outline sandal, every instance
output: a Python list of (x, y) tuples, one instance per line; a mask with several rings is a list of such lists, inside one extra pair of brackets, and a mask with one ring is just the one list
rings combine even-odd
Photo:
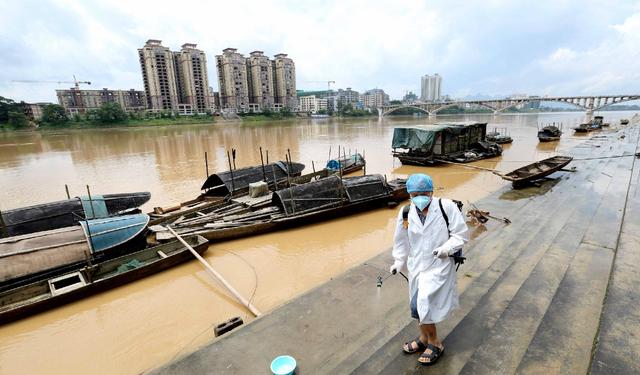
[[(412, 354), (417, 352), (420, 351), (424, 351), (427, 347), (420, 339), (420, 337), (416, 337), (413, 341), (409, 342), (405, 342), (403, 346), (403, 351), (408, 354)], [(417, 347), (416, 349), (412, 349), (414, 346), (414, 344), (418, 346)]]
[[(444, 348), (441, 349), (431, 344), (426, 344), (426, 348), (424, 353), (419, 356), (418, 362), (423, 365), (428, 366), (435, 364), (437, 360), (441, 357), (444, 352)], [(431, 351), (431, 353), (426, 353), (426, 349), (432, 350)], [(419, 359), (426, 359), (429, 361), (422, 361)]]

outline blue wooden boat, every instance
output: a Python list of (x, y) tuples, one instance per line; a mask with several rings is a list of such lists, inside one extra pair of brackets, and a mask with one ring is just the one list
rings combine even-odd
[(141, 239), (149, 221), (149, 216), (145, 214), (136, 214), (100, 219), (88, 220), (77, 226), (63, 228), (0, 239), (0, 283), (75, 263), (84, 261), (90, 262), (97, 257), (103, 257), (110, 252), (115, 251), (129, 243)]
[(364, 168), (365, 162), (364, 158), (361, 154), (357, 153), (356, 154), (350, 155), (335, 159), (330, 160), (327, 162), (326, 169), (331, 173), (338, 173), (341, 169), (343, 174), (348, 174)]

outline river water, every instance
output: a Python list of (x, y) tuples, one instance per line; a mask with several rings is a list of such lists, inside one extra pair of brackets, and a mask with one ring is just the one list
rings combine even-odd
[[(260, 164), (259, 146), (268, 151), (270, 160), (283, 159), (289, 149), (294, 160), (305, 163), (309, 172), (313, 161), (317, 170), (325, 165), (330, 149), (335, 157), (339, 146), (365, 153), (368, 173), (383, 173), (390, 179), (424, 171), (434, 177), (437, 195), (466, 201), (478, 199), (507, 184), (493, 174), (456, 166), (431, 167), (427, 168), (403, 166), (389, 154), (393, 127), (453, 121), (485, 121), (489, 129), (505, 127), (515, 142), (505, 146), (502, 157), (477, 162), (473, 165), (505, 171), (560, 153), (587, 138), (574, 135), (568, 128), (585, 119), (584, 113), (480, 115), (339, 120), (325, 119), (276, 122), (187, 125), (183, 126), (0, 133), (0, 210), (67, 198), (64, 185), (69, 185), (72, 196), (85, 194), (88, 184), (93, 194), (141, 191), (150, 191), (153, 199), (143, 207), (145, 211), (195, 197), (205, 177), (204, 152), (208, 153), (209, 171), (228, 170), (226, 150), (237, 149), (236, 167)], [(185, 264), (128, 285), (10, 324), (0, 326), (0, 373), (56, 373), (132, 374), (148, 370), (196, 349), (213, 339), (212, 326), (237, 315), (249, 321), (250, 315), (194, 260)], [(296, 229), (210, 245), (205, 256), (209, 263), (263, 312), (267, 312), (356, 265), (390, 248), (396, 210), (381, 209)], [(536, 124), (564, 123), (565, 133), (559, 143), (537, 143)], [(632, 113), (604, 112), (605, 120), (615, 125), (620, 118), (630, 118)]]

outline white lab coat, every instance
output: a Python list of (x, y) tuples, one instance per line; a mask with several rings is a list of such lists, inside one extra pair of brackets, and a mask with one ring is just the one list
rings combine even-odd
[(415, 205), (411, 204), (408, 219), (408, 229), (403, 228), (402, 207), (398, 215), (392, 254), (394, 258), (394, 263), (399, 270), (408, 271), (409, 287), (409, 300), (418, 290), (417, 303), (417, 309), (421, 324), (437, 323), (445, 319), (450, 312), (458, 306), (458, 299), (455, 266), (452, 257), (440, 258), (432, 254), (435, 249), (442, 246), (449, 250), (462, 246), (467, 240), (467, 228), (463, 215), (453, 201), (446, 199), (442, 199), (442, 203), (449, 220), (450, 237), (438, 203), (439, 198), (434, 197), (431, 201), (424, 225), (420, 220)]

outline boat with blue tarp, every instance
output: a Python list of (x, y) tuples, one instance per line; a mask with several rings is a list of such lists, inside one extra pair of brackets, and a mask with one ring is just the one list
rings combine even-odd
[(334, 159), (329, 160), (326, 165), (326, 169), (331, 173), (337, 173), (348, 174), (363, 169), (365, 165), (365, 160), (363, 156), (359, 153), (354, 153), (356, 154), (349, 155)]
[(79, 262), (90, 262), (95, 259), (112, 256), (126, 250), (133, 248), (141, 249), (145, 247), (145, 240), (144, 233), (149, 221), (149, 216), (145, 214), (135, 214), (83, 221), (80, 225), (27, 234), (0, 239), (0, 284), (23, 277), (36, 274)]
[(117, 215), (123, 213), (129, 213), (149, 201), (151, 196), (149, 192), (128, 193), (82, 196), (69, 199), (8, 210), (0, 212), (0, 238), (27, 234), (72, 226), (83, 220), (101, 218)]

